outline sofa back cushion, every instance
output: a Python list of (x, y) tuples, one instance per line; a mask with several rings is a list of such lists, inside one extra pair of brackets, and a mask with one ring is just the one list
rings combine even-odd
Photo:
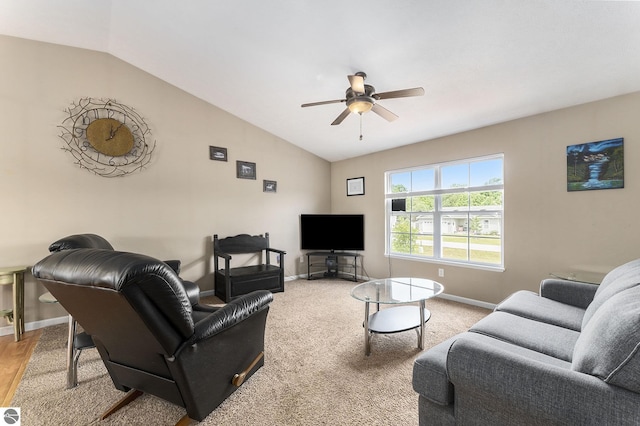
[(617, 293), (611, 297), (600, 306), (582, 332), (575, 345), (572, 362), (572, 370), (578, 371), (598, 377), (610, 384), (622, 387), (629, 390), (640, 393), (640, 285)]
[(632, 261), (617, 267), (606, 275), (595, 294), (593, 301), (589, 305), (586, 310), (582, 322), (582, 331), (599, 308), (611, 297), (627, 289), (640, 285), (640, 258)]

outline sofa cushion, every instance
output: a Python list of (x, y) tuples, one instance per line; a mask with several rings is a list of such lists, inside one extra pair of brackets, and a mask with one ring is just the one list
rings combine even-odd
[(598, 309), (583, 330), (575, 346), (572, 364), (573, 370), (596, 376), (610, 384), (622, 387), (632, 391), (640, 393), (640, 287), (637, 286), (620, 292), (609, 299)]
[(580, 331), (585, 310), (574, 306), (569, 305), (550, 299), (542, 297), (535, 293), (530, 291), (522, 290), (511, 295), (496, 307), (495, 311), (507, 312), (518, 316), (566, 328), (577, 331)]
[(574, 346), (580, 334), (579, 332), (550, 324), (532, 320), (504, 312), (494, 312), (472, 326), (469, 331), (482, 334), (563, 360), (571, 362)]
[(582, 329), (584, 329), (586, 325), (590, 320), (598, 309), (612, 296), (625, 290), (640, 285), (640, 259), (637, 259), (620, 266), (614, 269), (605, 276), (596, 293), (592, 302), (587, 308), (583, 318)]

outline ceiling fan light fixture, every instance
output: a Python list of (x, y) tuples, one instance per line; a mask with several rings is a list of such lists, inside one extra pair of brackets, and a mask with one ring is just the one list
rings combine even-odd
[(350, 99), (347, 105), (350, 111), (354, 113), (361, 114), (368, 112), (372, 109), (373, 105), (373, 100), (368, 97), (355, 97), (357, 98)]

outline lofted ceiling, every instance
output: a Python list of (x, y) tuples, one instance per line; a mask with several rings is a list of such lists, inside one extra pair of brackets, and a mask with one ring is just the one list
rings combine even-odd
[[(360, 1), (338, 0), (233, 0), (101, 0), (0, 0), (0, 34), (107, 52), (257, 126), (327, 160), (336, 161), (435, 138), (543, 112), (640, 90), (640, 2), (541, 0), (374, 0)], [(381, 92), (423, 86), (425, 96), (378, 101), (400, 117), (391, 123), (370, 112), (362, 116), (350, 115), (338, 126), (329, 125), (344, 109), (344, 103), (301, 108), (303, 103), (344, 98), (348, 84), (347, 75), (360, 71), (367, 72), (367, 82)], [(362, 123), (363, 140), (358, 140)]]

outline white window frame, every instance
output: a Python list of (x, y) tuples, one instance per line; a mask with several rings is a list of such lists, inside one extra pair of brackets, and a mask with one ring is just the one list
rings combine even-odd
[[(505, 219), (504, 204), (504, 153), (492, 155), (472, 158), (388, 171), (385, 172), (385, 256), (395, 258), (443, 264), (454, 264), (459, 266), (504, 271), (504, 223)], [(494, 263), (484, 263), (468, 260), (458, 260), (441, 257), (441, 240), (442, 232), (441, 228), (442, 216), (451, 213), (442, 209), (441, 205), (442, 195), (471, 192), (481, 192), (484, 191), (502, 191), (502, 205), (500, 209), (488, 209), (474, 210), (469, 207), (466, 211), (469, 215), (475, 211), (484, 214), (499, 214), (501, 218), (500, 223), (500, 264)], [(409, 253), (396, 253), (391, 251), (392, 230), (390, 228), (392, 212), (391, 205), (391, 199), (412, 197), (426, 195), (434, 196), (434, 211), (428, 213), (433, 214), (433, 256), (414, 255)], [(502, 183), (496, 184), (479, 186), (454, 188), (441, 188), (441, 171), (443, 167), (455, 165), (469, 164), (496, 159), (500, 159), (502, 163)], [(422, 170), (434, 170), (435, 189), (420, 191), (410, 191), (403, 193), (392, 193), (391, 176), (399, 173), (416, 172)], [(466, 251), (470, 254), (470, 242)]]

